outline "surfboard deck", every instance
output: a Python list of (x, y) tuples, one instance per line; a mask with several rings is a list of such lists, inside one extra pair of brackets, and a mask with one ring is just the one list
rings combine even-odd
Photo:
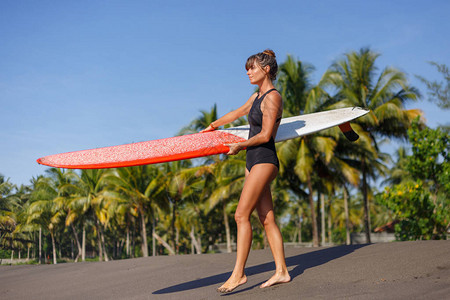
[[(242, 126), (201, 133), (196, 133), (187, 135), (136, 143), (71, 152), (42, 157), (36, 161), (40, 164), (55, 167), (71, 169), (92, 169), (125, 167), (166, 162), (226, 153), (230, 150), (224, 144), (236, 143), (247, 140), (249, 129), (249, 125)], [(310, 134), (339, 125), (342, 131), (347, 135), (346, 130), (352, 129), (341, 125), (369, 113), (369, 111), (358, 107), (350, 107), (286, 118), (282, 119), (274, 142), (279, 142)]]

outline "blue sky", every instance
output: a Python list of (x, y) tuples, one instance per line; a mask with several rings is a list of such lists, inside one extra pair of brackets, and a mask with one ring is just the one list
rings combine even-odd
[(32, 177), (44, 173), (47, 168), (36, 164), (36, 158), (56, 153), (170, 137), (199, 115), (199, 110), (208, 110), (217, 102), (220, 115), (238, 107), (247, 99), (254, 89), (248, 82), (244, 67), (247, 57), (268, 48), (274, 49), (281, 64), (289, 54), (316, 67), (313, 78), (316, 82), (334, 60), (338, 59), (346, 52), (368, 47), (382, 55), (377, 61), (378, 68), (393, 66), (407, 73), (411, 83), (424, 93), (424, 100), (408, 107), (423, 109), (430, 127), (448, 122), (449, 113), (426, 101), (426, 89), (413, 75), (420, 75), (432, 80), (441, 78), (428, 61), (450, 64), (449, 18), (450, 2), (445, 0), (423, 1), (331, 1), (133, 1), (30, 1), (2, 0), (0, 6), (0, 172), (15, 184), (27, 184)]

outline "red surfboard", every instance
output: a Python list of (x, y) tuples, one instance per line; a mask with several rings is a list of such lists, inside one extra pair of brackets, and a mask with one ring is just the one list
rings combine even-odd
[(82, 169), (108, 168), (134, 166), (148, 164), (152, 164), (219, 154), (228, 152), (228, 148), (224, 144), (241, 142), (246, 140), (242, 138), (232, 134), (220, 131), (211, 131), (213, 132), (198, 133), (157, 140), (87, 150), (71, 152), (47, 156), (36, 160), (39, 164), (61, 168)]

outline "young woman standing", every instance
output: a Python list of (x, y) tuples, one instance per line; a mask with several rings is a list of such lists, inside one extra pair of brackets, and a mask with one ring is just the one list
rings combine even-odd
[(246, 63), (247, 74), (251, 83), (259, 86), (259, 92), (252, 95), (243, 106), (227, 114), (210, 124), (203, 132), (214, 130), (220, 126), (227, 124), (247, 114), (250, 126), (249, 139), (244, 142), (228, 144), (229, 150), (228, 155), (234, 155), (247, 148), (245, 179), (244, 185), (235, 214), (235, 220), (237, 224), (237, 254), (235, 266), (230, 277), (217, 291), (224, 293), (230, 292), (240, 285), (246, 283), (247, 279), (244, 270), (251, 246), (252, 240), (252, 230), (250, 222), (250, 216), (255, 208), (264, 227), (276, 266), (276, 272), (270, 279), (261, 285), (262, 288), (290, 281), (285, 261), (284, 248), (281, 233), (275, 221), (270, 185), (277, 175), (279, 167), (279, 163), (275, 147), (274, 139), (281, 119), (283, 108), (282, 98), (273, 85), (278, 69), (275, 54), (272, 49), (250, 56)]

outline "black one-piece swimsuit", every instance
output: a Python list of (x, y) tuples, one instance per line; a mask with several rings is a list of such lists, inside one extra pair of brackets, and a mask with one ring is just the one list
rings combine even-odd
[[(273, 137), (266, 143), (255, 146), (251, 146), (247, 148), (246, 161), (246, 167), (249, 172), (254, 165), (264, 163), (269, 163), (273, 164), (279, 169), (279, 162), (276, 151), (275, 144)], [(256, 135), (261, 132), (262, 126), (263, 114), (261, 110), (261, 104), (265, 96), (276, 89), (271, 89), (261, 96), (258, 95), (254, 101), (248, 115), (248, 121), (250, 125), (250, 129), (248, 139)], [(280, 118), (275, 122), (279, 122), (281, 118)]]

